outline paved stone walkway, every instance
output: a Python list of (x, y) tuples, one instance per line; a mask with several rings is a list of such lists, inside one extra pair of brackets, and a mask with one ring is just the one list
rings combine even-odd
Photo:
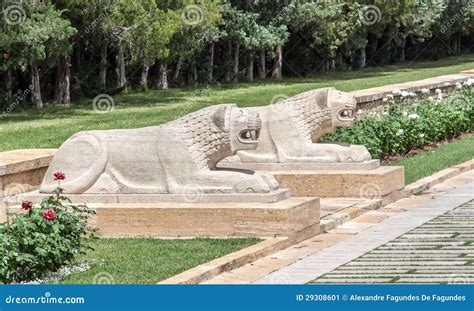
[(474, 201), (469, 202), (434, 219), (348, 263), (318, 278), (315, 283), (443, 283), (474, 283)]
[[(415, 207), (394, 215), (376, 224), (368, 226), (363, 223), (351, 222), (337, 228), (335, 233), (356, 234), (323, 250), (309, 255), (295, 263), (269, 274), (255, 282), (260, 284), (279, 283), (298, 284), (307, 283), (316, 279), (320, 282), (328, 282), (332, 283), (335, 278), (330, 272), (347, 263), (342, 269), (352, 268), (361, 271), (378, 270), (377, 265), (387, 264), (389, 256), (385, 256), (381, 259), (368, 260), (355, 263), (349, 263), (365, 254), (386, 244), (386, 247), (394, 246), (388, 242), (397, 241), (397, 248), (403, 245), (409, 249), (420, 250), (420, 241), (412, 241), (408, 240), (403, 243), (396, 238), (408, 232), (426, 233), (431, 237), (431, 233), (442, 234), (449, 231), (453, 239), (469, 238), (471, 234), (474, 241), (474, 228), (469, 232), (471, 222), (457, 228), (458, 232), (450, 232), (456, 227), (456, 223), (439, 224), (437, 228), (435, 223), (431, 224), (432, 231), (425, 232), (431, 226), (427, 223), (425, 227), (414, 229), (430, 221), (439, 221), (438, 217), (474, 199), (474, 183), (470, 177), (467, 182), (455, 189), (429, 200), (421, 200)], [(467, 256), (474, 254), (466, 253), (471, 246), (469, 242), (463, 241), (456, 241), (448, 242), (441, 239), (421, 244), (425, 247), (431, 247), (449, 255), (444, 251), (456, 250), (456, 247), (464, 246), (458, 255)], [(405, 272), (416, 273), (414, 266), (420, 268), (420, 263), (430, 261), (425, 270), (418, 271), (428, 271), (429, 267), (435, 267), (446, 269), (446, 260), (441, 255), (434, 257), (436, 261), (424, 259), (412, 259), (404, 261), (405, 266), (397, 266), (406, 268)], [(402, 281), (398, 274), (391, 274), (383, 275), (379, 274), (377, 278), (373, 277), (371, 282), (422, 282), (409, 277), (405, 277)], [(367, 281), (367, 278), (361, 278), (362, 274), (360, 272), (349, 280), (343, 277), (335, 279), (338, 281), (344, 281), (352, 283)], [(423, 282), (448, 282), (449, 279), (437, 277), (437, 270), (432, 273), (430, 278), (426, 277)], [(449, 264), (461, 266), (470, 261), (463, 257), (456, 258)], [(457, 278), (455, 274), (459, 272), (468, 272), (473, 268), (466, 265), (466, 269), (454, 270), (451, 277), (456, 282)], [(471, 207), (466, 207), (455, 209), (465, 214)], [(404, 209), (399, 203), (395, 208)], [(462, 273), (461, 279), (465, 277), (465, 273)], [(455, 233), (464, 234), (455, 236)], [(471, 250), (474, 250), (474, 242)], [(470, 220), (474, 223), (474, 218)]]

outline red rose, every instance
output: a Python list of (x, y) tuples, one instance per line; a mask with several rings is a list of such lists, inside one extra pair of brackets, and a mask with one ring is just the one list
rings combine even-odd
[(54, 210), (50, 209), (46, 209), (43, 213), (43, 218), (48, 221), (52, 221), (56, 219), (56, 212), (55, 214)]
[(31, 202), (27, 201), (23, 201), (25, 202), (22, 202), (21, 206), (23, 210), (28, 210), (32, 208), (32, 206)]
[(61, 172), (57, 172), (53, 174), (54, 178), (54, 180), (64, 180), (65, 178), (65, 174)]

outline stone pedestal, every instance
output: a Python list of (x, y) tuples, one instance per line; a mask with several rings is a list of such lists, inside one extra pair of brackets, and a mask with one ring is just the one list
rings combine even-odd
[[(291, 198), (275, 203), (126, 203), (88, 204), (88, 206), (96, 210), (96, 215), (91, 221), (91, 225), (97, 228), (100, 235), (106, 237), (209, 237), (225, 237), (232, 236), (247, 237), (251, 236), (260, 237), (291, 236), (303, 230), (319, 233), (320, 209), (319, 198), (306, 198)], [(11, 214), (21, 212), (21, 207), (13, 206), (8, 209)]]
[[(73, 203), (101, 203), (105, 204), (120, 203), (209, 203), (239, 203), (243, 202), (250, 203), (272, 203), (281, 201), (290, 198), (290, 193), (288, 189), (279, 189), (266, 193), (207, 193), (193, 192), (178, 194), (65, 194)], [(22, 198), (30, 201), (34, 203), (40, 203), (46, 197), (51, 195), (42, 193), (37, 190), (22, 194)], [(20, 203), (9, 201), (10, 205)]]
[(280, 183), (280, 187), (289, 189), (293, 197), (311, 196), (324, 197), (351, 197), (376, 198), (382, 199), (386, 203), (392, 201), (404, 187), (404, 168), (397, 166), (383, 166), (372, 170), (356, 170), (352, 171), (330, 170), (285, 171), (270, 171)]
[(380, 160), (372, 160), (358, 163), (264, 163), (245, 163), (239, 162), (223, 161), (218, 164), (219, 168), (259, 171), (267, 171), (271, 172), (278, 171), (302, 171), (323, 170), (346, 171), (363, 171), (372, 170), (380, 167)]
[(23, 193), (37, 189), (41, 183), (44, 175), (55, 153), (56, 149), (24, 149), (22, 150), (13, 150), (0, 153), (0, 222), (5, 222), (7, 219), (6, 206), (5, 201), (12, 200), (20, 201)]
[(2, 196), (10, 196), (37, 189), (41, 183), (45, 173), (53, 157), (56, 150), (54, 149), (25, 149), (23, 150), (14, 150), (0, 153), (0, 189), (2, 193)]

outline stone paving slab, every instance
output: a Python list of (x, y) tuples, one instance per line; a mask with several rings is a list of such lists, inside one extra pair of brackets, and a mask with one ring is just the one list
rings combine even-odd
[[(474, 217), (474, 199), (424, 224), (420, 227), (388, 243), (383, 246), (364, 255), (316, 279), (314, 283), (347, 283), (348, 279), (352, 283), (364, 283), (383, 282), (389, 276), (394, 278), (389, 283), (474, 283), (474, 254), (472, 250), (470, 241), (463, 238), (459, 234), (454, 234), (442, 241), (434, 243), (427, 238), (419, 239), (413, 238), (412, 232), (423, 228), (429, 234), (430, 230), (438, 237), (439, 224), (449, 223), (451, 229), (457, 229), (458, 226), (451, 223), (452, 219), (456, 219), (456, 224), (462, 223), (465, 218), (469, 224), (470, 220), (465, 217), (466, 213)], [(416, 246), (432, 245), (434, 244), (442, 247), (456, 245), (458, 249), (441, 253), (416, 250)], [(406, 235), (412, 239), (413, 249), (410, 254), (400, 252), (397, 247), (409, 245)], [(392, 251), (387, 251), (383, 254), (378, 253), (382, 248), (386, 250), (387, 246), (394, 247)], [(474, 233), (474, 227), (462, 225), (467, 229)]]
[[(431, 220), (449, 211), (454, 209), (467, 202), (474, 199), (474, 183), (469, 172), (468, 180), (472, 180), (462, 186), (447, 192), (441, 195), (429, 198), (423, 197), (416, 200), (417, 202), (413, 204), (417, 208), (410, 208), (406, 211), (390, 217), (355, 235), (320, 252), (308, 256), (293, 264), (268, 275), (256, 281), (255, 283), (264, 284), (270, 282), (272, 278), (282, 277), (289, 280), (289, 283), (296, 284), (306, 283), (318, 278), (380, 246), (389, 242)], [(467, 261), (439, 261), (438, 259), (437, 264), (444, 265), (460, 263), (462, 264)], [(424, 261), (413, 262), (407, 261), (402, 264), (414, 265), (422, 263)], [(451, 248), (460, 243), (452, 243)], [(396, 205), (400, 206), (401, 202), (396, 202)], [(366, 265), (372, 265), (375, 263), (371, 262)], [(383, 281), (387, 282), (391, 280), (384, 279)], [(385, 262), (380, 262), (381, 266)], [(351, 280), (353, 283), (357, 280)]]

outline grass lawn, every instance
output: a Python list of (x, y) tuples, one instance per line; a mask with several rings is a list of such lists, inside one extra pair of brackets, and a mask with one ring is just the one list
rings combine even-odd
[(415, 157), (403, 158), (390, 164), (392, 165), (405, 166), (405, 183), (408, 184), (447, 168), (464, 162), (474, 158), (474, 135), (471, 135), (464, 138), (441, 146), (430, 151), (426, 151), (416, 155)]
[(117, 284), (146, 284), (157, 283), (165, 279), (189, 269), (217, 258), (255, 244), (261, 240), (254, 238), (236, 238), (222, 239), (200, 238), (185, 240), (164, 240), (145, 238), (125, 238), (115, 239), (106, 238), (93, 241), (94, 250), (80, 260), (86, 260), (92, 268), (87, 271), (71, 275), (61, 282), (71, 284), (88, 284), (100, 281), (104, 282), (108, 281)]
[(311, 89), (333, 86), (343, 91), (350, 91), (391, 84), (417, 80), (440, 75), (458, 73), (462, 70), (474, 68), (474, 53), (463, 57), (453, 57), (435, 61), (411, 62), (379, 68), (367, 68), (356, 71), (321, 73), (314, 77), (286, 79), (278, 82), (268, 81), (217, 86), (175, 89), (164, 91), (151, 90), (147, 92), (137, 92), (114, 97), (115, 107), (111, 113), (99, 114), (92, 109), (92, 99), (85, 99), (74, 103), (72, 108), (60, 107), (46, 108), (40, 111), (31, 109), (24, 110), (18, 109), (0, 121), (0, 151), (24, 148), (56, 148), (69, 137), (78, 131), (96, 129), (129, 128), (157, 125), (174, 119), (180, 116), (208, 105), (220, 103), (236, 103), (242, 106), (249, 106), (269, 104), (275, 96), (281, 95), (290, 96)]

